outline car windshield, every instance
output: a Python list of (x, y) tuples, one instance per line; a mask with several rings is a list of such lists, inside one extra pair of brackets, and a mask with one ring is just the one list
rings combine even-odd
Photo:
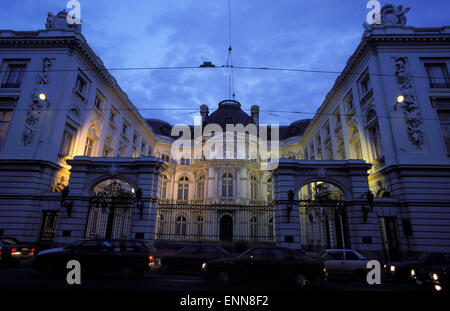
[(407, 261), (419, 261), (425, 257), (426, 253), (422, 252), (418, 253), (412, 255), (407, 258)]
[(71, 243), (64, 246), (65, 249), (68, 248), (81, 245), (82, 244), (90, 240), (78, 240), (76, 241), (75, 241)]
[(2, 238), (1, 240), (3, 244), (8, 245), (15, 245), (19, 244), (18, 240), (14, 238)]

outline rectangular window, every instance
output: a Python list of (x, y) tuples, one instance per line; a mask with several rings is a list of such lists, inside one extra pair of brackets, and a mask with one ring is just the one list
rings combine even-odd
[(76, 129), (71, 126), (67, 123), (66, 126), (64, 130), (61, 142), (59, 153), (63, 156), (67, 156), (71, 154), (73, 142), (76, 130)]
[(110, 121), (111, 122), (115, 124), (116, 124), (118, 113), (115, 109), (112, 109), (110, 113), (109, 119)]
[(96, 96), (95, 103), (94, 102), (94, 107), (100, 111), (102, 110), (102, 106), (103, 100), (98, 96)]
[(344, 100), (344, 103), (346, 111), (348, 112), (352, 111), (354, 107), (353, 100), (353, 95), (351, 91), (349, 93)]
[(361, 91), (361, 95), (365, 95), (371, 88), (371, 84), (370, 77), (368, 74), (361, 80), (360, 85)]
[(13, 110), (11, 109), (7, 109), (9, 110), (0, 110), (0, 148), (2, 148), (4, 143), (6, 139), (6, 137), (9, 127)]
[(126, 136), (128, 131), (129, 126), (128, 125), (124, 120), (124, 122), (122, 128), (122, 134)]
[(446, 148), (447, 149), (447, 153), (450, 153), (450, 109), (448, 110), (438, 110), (437, 112), (439, 121)]
[(133, 144), (135, 144), (136, 146), (138, 139), (138, 134), (135, 132), (133, 136)]
[(84, 154), (86, 156), (91, 157), (92, 155), (93, 150), (94, 146), (94, 141), (91, 137), (87, 137), (86, 142)]
[(80, 95), (84, 96), (84, 94), (87, 84), (85, 80), (80, 76), (77, 77), (76, 86), (76, 90)]
[(448, 72), (447, 67), (445, 63), (428, 63), (430, 64), (425, 64), (430, 86), (430, 88), (450, 88), (450, 81)]
[(2, 88), (20, 88), (22, 83), (25, 72), (26, 66), (26, 64), (8, 64), (8, 66), (6, 70), (6, 74), (3, 82), (1, 85)]

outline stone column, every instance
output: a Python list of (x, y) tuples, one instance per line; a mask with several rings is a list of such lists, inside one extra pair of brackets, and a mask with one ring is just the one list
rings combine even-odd
[[(301, 233), (298, 204), (298, 195), (296, 189), (294, 189), (294, 174), (287, 172), (277, 170), (274, 174), (274, 184), (278, 186), (275, 187), (275, 237), (276, 245), (297, 249), (301, 249)], [(289, 189), (293, 191), (295, 195), (292, 203), (288, 199), (288, 195)]]

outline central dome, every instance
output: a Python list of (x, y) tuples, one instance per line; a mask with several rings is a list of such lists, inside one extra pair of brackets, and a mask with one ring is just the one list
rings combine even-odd
[(235, 125), (237, 124), (241, 124), (245, 126), (250, 123), (254, 123), (252, 118), (246, 113), (241, 109), (241, 104), (234, 100), (222, 100), (218, 105), (218, 109), (211, 114), (207, 117), (206, 124), (217, 124), (221, 126), (224, 130), (227, 124), (231, 124)]

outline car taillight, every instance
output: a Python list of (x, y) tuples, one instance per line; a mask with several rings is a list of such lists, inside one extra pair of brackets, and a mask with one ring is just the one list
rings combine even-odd
[(17, 249), (16, 248), (12, 248), (11, 251), (11, 253), (16, 253), (17, 251)]
[(147, 258), (151, 261), (154, 261), (154, 256), (150, 255), (152, 256), (150, 256)]
[(323, 270), (324, 274), (328, 273), (327, 272), (326, 268), (325, 266)]

